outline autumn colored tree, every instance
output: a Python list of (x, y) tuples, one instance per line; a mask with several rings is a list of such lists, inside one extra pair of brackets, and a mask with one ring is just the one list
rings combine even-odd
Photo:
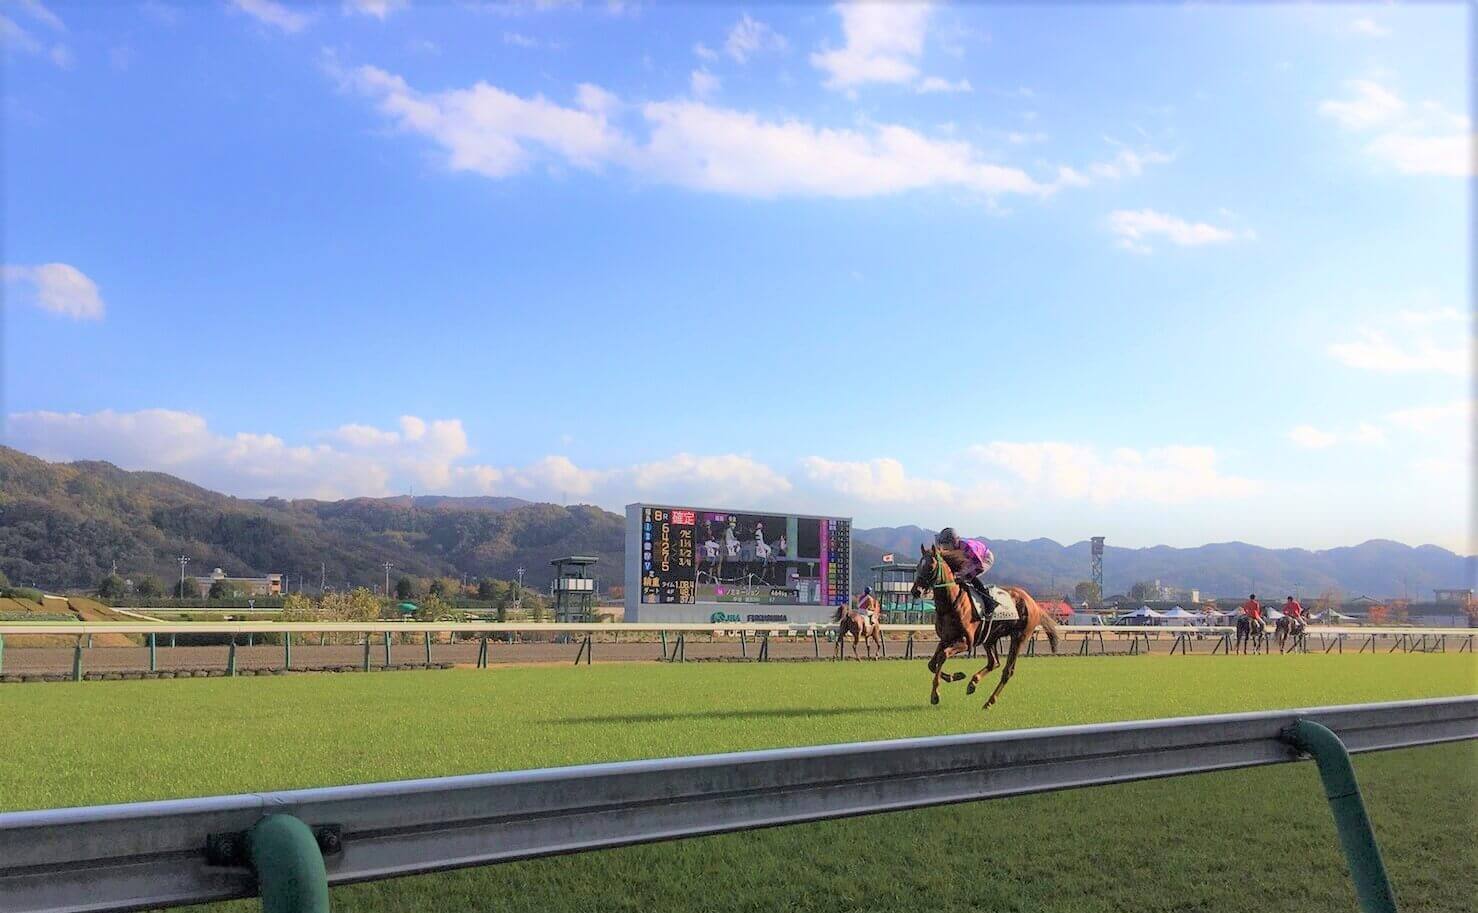
[(1367, 619), (1370, 624), (1375, 625), (1383, 625), (1388, 623), (1390, 615), (1390, 610), (1386, 605), (1377, 603), (1370, 606), (1367, 612)]

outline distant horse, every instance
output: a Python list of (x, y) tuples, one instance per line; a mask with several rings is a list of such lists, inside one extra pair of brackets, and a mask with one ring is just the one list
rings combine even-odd
[(983, 677), (998, 666), (997, 643), (1004, 638), (1010, 638), (1009, 651), (998, 683), (981, 709), (987, 709), (993, 705), (1011, 677), (1022, 647), (1039, 627), (1047, 634), (1053, 652), (1057, 652), (1059, 639), (1056, 621), (1036, 603), (1026, 591), (1017, 587), (1004, 587), (1015, 603), (1019, 618), (1014, 621), (983, 621), (977, 618), (971, 597), (954, 576), (965, 560), (960, 552), (943, 550), (936, 546), (928, 550), (921, 546), (921, 555), (911, 593), (915, 600), (926, 590), (932, 590), (936, 615), (935, 628), (939, 643), (927, 666), (933, 675), (930, 704), (939, 704), (939, 685), (941, 681), (955, 682), (965, 678), (964, 673), (945, 674), (941, 671), (946, 660), (975, 646), (985, 648), (988, 664), (971, 677), (966, 693), (973, 694)]
[(839, 623), (835, 654), (837, 659), (845, 658), (844, 639), (850, 633), (852, 637), (852, 650), (854, 658), (860, 660), (857, 647), (859, 639), (864, 641), (868, 659), (873, 659), (872, 645), (875, 641), (881, 654), (883, 648), (880, 622), (877, 616), (868, 613), (855, 611), (849, 606), (845, 604), (839, 606), (833, 620)]
[(1266, 649), (1266, 628), (1265, 623), (1261, 618), (1255, 619), (1245, 614), (1238, 616), (1235, 627), (1236, 631), (1236, 653), (1254, 653)]
[[(1306, 634), (1306, 623), (1304, 619), (1285, 614), (1275, 623), (1275, 636), (1281, 653), (1291, 650), (1297, 650)], [(1291, 646), (1287, 643), (1291, 637)]]

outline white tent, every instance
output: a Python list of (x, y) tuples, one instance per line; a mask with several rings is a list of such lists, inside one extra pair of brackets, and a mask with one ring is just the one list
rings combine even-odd
[(1284, 613), (1272, 608), (1267, 608), (1264, 613), (1264, 620), (1270, 622), (1275, 622), (1284, 617)]
[(1121, 623), (1141, 621), (1145, 621), (1162, 618), (1162, 614), (1150, 608), (1146, 605), (1135, 611), (1122, 614), (1117, 617), (1117, 621)]
[(1321, 622), (1337, 623), (1347, 621), (1354, 620), (1354, 616), (1350, 616), (1333, 609), (1330, 609), (1322, 613), (1312, 615), (1310, 620)]
[(1162, 617), (1176, 619), (1195, 619), (1200, 617), (1178, 605), (1162, 614)]

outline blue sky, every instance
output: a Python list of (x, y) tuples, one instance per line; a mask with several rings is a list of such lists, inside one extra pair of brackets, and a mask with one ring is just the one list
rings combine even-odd
[(643, 499), (853, 515), (862, 523), (953, 525), (999, 537), (1185, 545), (1227, 540), (1323, 547), (1385, 537), (1473, 552), (1469, 445), (1473, 388), (1467, 208), (1473, 171), (1465, 6), (1066, 6), (513, 4), (360, 2), (296, 6), (260, 0), (176, 6), (0, 0), (4, 42), (5, 441), (48, 459), (96, 458), (174, 473), (234, 494), (332, 497), (422, 492), (505, 494), (613, 507)]

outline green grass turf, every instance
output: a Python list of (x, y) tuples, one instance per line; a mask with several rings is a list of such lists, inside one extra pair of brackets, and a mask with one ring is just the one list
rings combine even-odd
[[(0, 807), (5, 810), (306, 786), (662, 755), (1177, 715), (1473, 693), (1478, 690), (1478, 661), (1469, 655), (1077, 658), (1025, 661), (997, 708), (984, 715), (958, 684), (945, 687), (942, 706), (929, 707), (923, 663), (615, 665), (229, 680), (111, 682), (1, 687)], [(1313, 767), (1305, 764), (1037, 796), (635, 848), (335, 889), (334, 902), (343, 910), (990, 910), (1353, 910), (1353, 898)], [(1472, 910), (1471, 886), (1478, 881), (1478, 748), (1462, 745), (1362, 757), (1356, 762), (1404, 910)]]

